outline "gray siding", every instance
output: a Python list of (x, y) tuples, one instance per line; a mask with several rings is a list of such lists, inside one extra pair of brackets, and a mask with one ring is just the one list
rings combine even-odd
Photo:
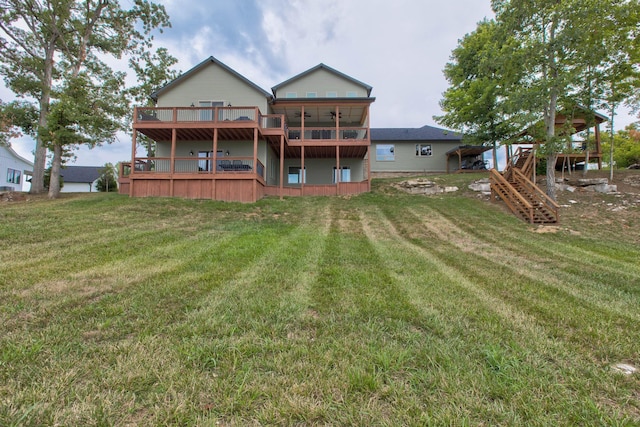
[[(446, 153), (460, 145), (460, 141), (382, 141), (378, 140), (371, 143), (371, 172), (414, 172), (419, 173), (442, 172), (446, 172), (447, 168), (446, 161)], [(394, 145), (394, 161), (378, 161), (376, 158), (376, 149), (377, 145)], [(416, 156), (416, 144), (424, 144), (431, 145), (432, 151), (432, 156)], [(457, 158), (455, 162), (451, 161), (451, 166), (455, 168), (457, 164)]]
[(316, 92), (318, 98), (323, 98), (327, 97), (327, 92), (336, 92), (337, 97), (346, 97), (348, 91), (356, 92), (357, 97), (367, 97), (367, 90), (362, 86), (329, 72), (324, 69), (319, 69), (313, 72), (277, 89), (276, 98), (286, 98), (288, 92), (296, 92), (298, 98), (305, 98), (308, 92)]
[(230, 103), (233, 107), (252, 106), (257, 106), (263, 114), (268, 114), (268, 105), (267, 98), (261, 93), (213, 62), (192, 75), (187, 79), (170, 88), (159, 96), (157, 107), (186, 107), (191, 105), (198, 106), (198, 101), (224, 101), (226, 105)]
[[(329, 159), (305, 159), (306, 177), (306, 184), (313, 184), (320, 185), (333, 183), (333, 178), (334, 168), (336, 164), (335, 158)], [(340, 160), (340, 168), (347, 166), (351, 168), (351, 178), (350, 182), (359, 182), (365, 179), (364, 161), (360, 159), (345, 158)], [(289, 167), (300, 167), (301, 163), (301, 159), (285, 159), (284, 180), (284, 186), (288, 185), (287, 179)]]

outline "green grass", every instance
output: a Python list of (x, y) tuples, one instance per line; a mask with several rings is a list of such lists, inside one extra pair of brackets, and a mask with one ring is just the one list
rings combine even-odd
[[(636, 226), (617, 234), (615, 221), (599, 222), (590, 204), (582, 216), (575, 206), (557, 233), (542, 234), (505, 212), (501, 204), (491, 204), (463, 190), (461, 194), (427, 197), (405, 195), (390, 187), (390, 180), (374, 182), (374, 191), (355, 197), (266, 199), (252, 205), (159, 198), (135, 199), (112, 194), (68, 195), (57, 201), (36, 200), (0, 204), (0, 426), (81, 425), (633, 425), (640, 423), (640, 374), (617, 374), (610, 366), (621, 361), (640, 367), (640, 232)], [(462, 186), (477, 176), (435, 176), (439, 182)]]

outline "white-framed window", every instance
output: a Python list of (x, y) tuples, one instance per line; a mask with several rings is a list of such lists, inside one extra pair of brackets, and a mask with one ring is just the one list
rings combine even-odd
[(326, 93), (326, 97), (329, 98), (335, 98), (339, 95), (337, 95), (337, 91), (327, 91)]
[(8, 167), (7, 174), (7, 183), (20, 184), (21, 182), (21, 171), (9, 168)]
[(317, 98), (317, 92), (307, 92), (306, 95), (307, 98)]
[(376, 161), (395, 161), (395, 146), (392, 144), (376, 144)]
[(297, 98), (297, 92), (286, 92), (286, 98)]
[[(340, 167), (340, 177), (339, 181), (342, 182), (351, 182), (350, 166), (342, 166), (344, 167)], [(338, 171), (335, 166), (333, 169), (333, 183), (336, 183), (338, 179)]]
[(291, 184), (298, 184), (305, 183), (306, 181), (306, 167), (304, 171), (301, 167), (289, 167), (288, 172), (288, 183)]
[(423, 157), (427, 157), (432, 156), (432, 146), (429, 144), (416, 144), (416, 156)]
[(347, 91), (346, 93), (346, 97), (357, 97), (358, 95), (356, 91)]

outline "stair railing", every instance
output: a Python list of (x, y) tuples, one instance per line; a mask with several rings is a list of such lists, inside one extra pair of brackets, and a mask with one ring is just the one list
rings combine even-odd
[(553, 214), (555, 222), (558, 222), (559, 216), (559, 205), (544, 192), (524, 174), (516, 168), (514, 170), (514, 177), (517, 183), (522, 187), (544, 208)]
[[(490, 169), (490, 180), (492, 196), (492, 200), (495, 200), (496, 196), (500, 197), (514, 214), (531, 223), (534, 223), (534, 209), (531, 203), (522, 196), (507, 180), (506, 178), (495, 169)], [(518, 171), (514, 167), (513, 170)]]

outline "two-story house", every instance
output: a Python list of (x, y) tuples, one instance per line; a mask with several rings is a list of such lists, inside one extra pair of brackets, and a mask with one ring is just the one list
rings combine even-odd
[[(120, 165), (120, 192), (134, 197), (165, 196), (247, 202), (253, 202), (265, 196), (332, 195), (356, 194), (370, 190), (370, 125), (371, 87), (328, 66), (320, 64), (273, 87), (270, 94), (215, 58), (210, 57), (151, 95), (156, 107), (139, 107), (134, 110), (132, 150), (132, 162)], [(140, 146), (142, 136), (155, 142), (155, 154), (150, 158)]]

